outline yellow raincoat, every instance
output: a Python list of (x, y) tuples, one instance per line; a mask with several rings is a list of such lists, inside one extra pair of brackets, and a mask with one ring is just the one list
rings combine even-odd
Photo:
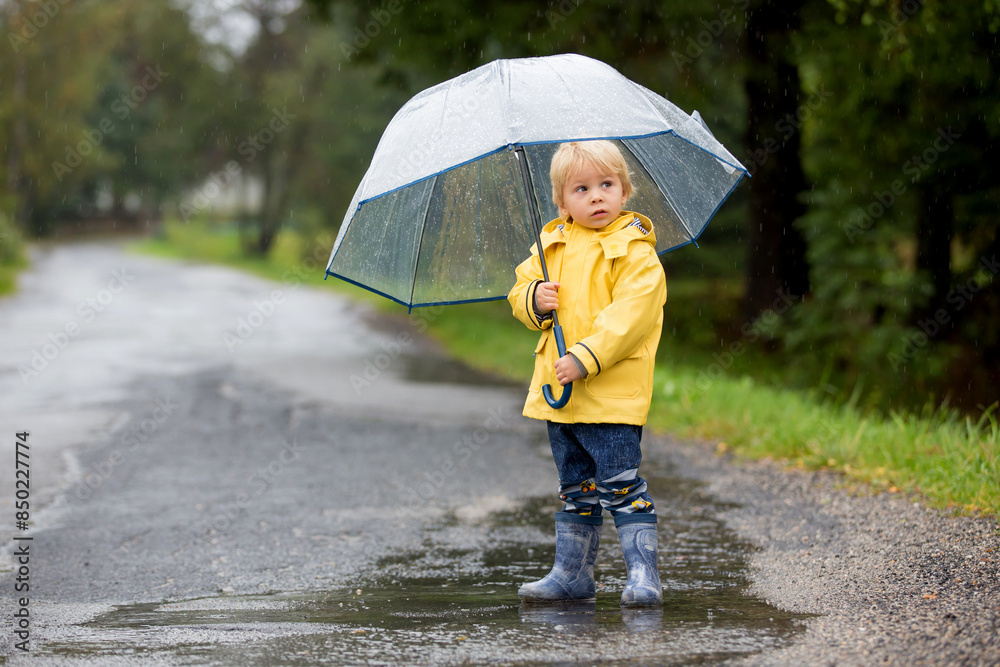
[(587, 368), (588, 377), (575, 383), (570, 400), (563, 409), (554, 410), (546, 403), (540, 388), (549, 383), (556, 398), (563, 392), (555, 377), (554, 364), (558, 356), (551, 318), (539, 321), (534, 311), (534, 291), (543, 279), (536, 246), (532, 246), (532, 256), (517, 267), (517, 282), (508, 296), (514, 315), (531, 329), (543, 332), (536, 348), (535, 368), (523, 413), (526, 417), (563, 423), (615, 423), (644, 425), (651, 399), (654, 359), (661, 332), (666, 291), (664, 274), (655, 251), (655, 235), (648, 217), (624, 210), (616, 220), (601, 229), (591, 229), (559, 218), (545, 225), (541, 234), (550, 280), (560, 283), (558, 312), (567, 347)]

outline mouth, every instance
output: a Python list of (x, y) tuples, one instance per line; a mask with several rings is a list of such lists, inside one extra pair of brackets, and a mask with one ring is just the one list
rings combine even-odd
[(605, 216), (608, 212), (604, 209), (599, 209), (595, 211), (591, 214), (591, 218), (596, 218)]

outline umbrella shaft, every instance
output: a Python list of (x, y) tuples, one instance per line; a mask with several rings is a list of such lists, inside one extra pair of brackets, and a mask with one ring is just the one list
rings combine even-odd
[[(545, 258), (540, 237), (541, 229), (540, 217), (526, 158), (523, 147), (517, 146), (514, 150), (518, 161), (518, 165), (533, 225), (543, 278), (545, 282), (550, 282)], [(556, 310), (552, 310), (553, 326), (559, 327), (559, 322)]]

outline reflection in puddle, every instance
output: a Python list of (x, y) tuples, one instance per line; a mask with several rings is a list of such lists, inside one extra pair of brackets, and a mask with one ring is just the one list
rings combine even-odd
[(625, 582), (624, 564), (611, 521), (605, 525), (595, 574), (599, 584), (596, 603), (521, 606), (516, 595), (519, 584), (546, 574), (553, 558), (552, 499), (536, 499), (518, 511), (495, 516), (486, 548), (457, 550), (446, 534), (464, 527), (456, 518), (432, 531), (422, 550), (381, 560), (374, 569), (377, 574), (353, 590), (291, 592), (249, 596), (226, 596), (169, 603), (120, 606), (85, 625), (105, 641), (45, 646), (46, 653), (76, 656), (154, 654), (177, 664), (553, 664), (591, 663), (604, 660), (637, 664), (708, 664), (784, 645), (804, 628), (804, 616), (785, 613), (748, 594), (745, 570), (749, 548), (715, 518), (724, 507), (700, 494), (695, 484), (650, 470), (646, 475), (655, 494), (660, 520), (660, 570), (665, 593), (662, 610), (621, 610), (618, 599)]

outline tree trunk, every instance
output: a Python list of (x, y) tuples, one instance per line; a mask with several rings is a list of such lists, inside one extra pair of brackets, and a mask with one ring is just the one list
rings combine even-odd
[[(15, 208), (13, 212), (15, 224), (23, 226), (27, 225), (30, 209), (27, 194), (24, 190), (24, 186), (21, 161), (27, 146), (26, 105), (27, 73), (24, 55), (15, 48), (12, 105), (14, 119), (10, 145), (7, 157), (7, 191), (14, 195)], [(9, 10), (11, 15), (22, 12), (18, 3), (14, 2)]]
[[(274, 151), (269, 151), (263, 156), (264, 184), (263, 204), (258, 219), (259, 234), (256, 251), (261, 255), (267, 255), (285, 217), (291, 197), (291, 185), (297, 177), (301, 162), (300, 155), (306, 150), (306, 142), (309, 136), (309, 123), (307, 119), (301, 119), (286, 130), (290, 135), (285, 146), (274, 146)], [(303, 95), (311, 97), (320, 86), (326, 71), (322, 65), (316, 65), (303, 87)]]
[(950, 249), (955, 217), (952, 195), (948, 188), (929, 182), (918, 185), (919, 205), (917, 216), (917, 248), (916, 269), (929, 275), (933, 291), (924, 307), (914, 310), (914, 321), (932, 316), (941, 308), (947, 309), (946, 298), (950, 289), (952, 275)]
[(262, 221), (255, 250), (256, 254), (264, 257), (268, 254), (277, 233), (277, 225), (270, 222)]
[(746, 37), (749, 67), (746, 84), (748, 100), (748, 122), (746, 144), (754, 157), (749, 167), (753, 177), (749, 181), (750, 216), (749, 225), (749, 252), (743, 310), (748, 318), (756, 317), (785, 296), (800, 297), (809, 292), (809, 269), (804, 236), (792, 223), (806, 211), (798, 196), (808, 187), (800, 157), (802, 115), (800, 111), (801, 89), (797, 66), (789, 59), (789, 38), (799, 27), (803, 0), (783, 4), (767, 2), (759, 3), (748, 11)]

